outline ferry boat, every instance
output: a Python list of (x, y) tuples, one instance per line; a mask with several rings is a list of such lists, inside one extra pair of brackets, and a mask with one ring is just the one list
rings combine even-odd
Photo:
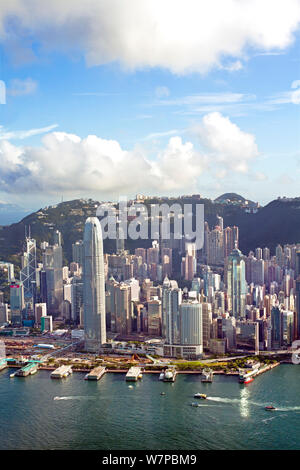
[(169, 368), (165, 370), (163, 380), (165, 382), (175, 382), (176, 378), (177, 372), (175, 368)]
[(202, 376), (201, 382), (213, 383), (213, 371), (210, 369), (204, 369), (202, 372), (203, 378)]
[(205, 394), (200, 393), (196, 393), (194, 396), (194, 398), (205, 399), (207, 398), (207, 395)]
[(239, 372), (239, 382), (242, 383), (247, 384), (253, 381), (255, 376), (257, 373), (259, 369), (260, 365), (260, 363), (258, 363), (252, 365), (250, 371), (249, 368), (245, 369), (240, 369)]

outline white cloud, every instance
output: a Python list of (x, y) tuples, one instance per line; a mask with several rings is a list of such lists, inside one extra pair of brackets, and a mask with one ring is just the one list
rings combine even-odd
[[(206, 152), (197, 150), (192, 142), (185, 141), (177, 135), (170, 138), (165, 148), (158, 151), (156, 158), (149, 159), (143, 147), (137, 147), (132, 150), (124, 150), (117, 141), (103, 139), (94, 135), (89, 135), (85, 138), (63, 132), (52, 132), (44, 135), (40, 146), (21, 146), (13, 145), (6, 140), (0, 140), (0, 192), (17, 193), (72, 194), (86, 193), (101, 194), (105, 196), (120, 193), (129, 195), (138, 192), (151, 192), (158, 193), (182, 190), (193, 191), (199, 189), (199, 184), (206, 181), (209, 175), (216, 181), (231, 176), (244, 174), (251, 177), (251, 164), (259, 154), (254, 136), (241, 130), (238, 126), (219, 113), (211, 113), (204, 116), (202, 121), (195, 131)], [(257, 180), (264, 179), (257, 173)]]
[(180, 137), (171, 138), (166, 148), (160, 152), (156, 160), (148, 160), (146, 155), (140, 150), (127, 151), (122, 149), (117, 141), (102, 139), (94, 135), (90, 135), (83, 139), (75, 135), (61, 132), (54, 132), (43, 136), (41, 147), (17, 147), (6, 141), (0, 141), (0, 191), (19, 193), (33, 192), (42, 192), (49, 193), (59, 191), (66, 193), (71, 193), (83, 191), (91, 191), (104, 194), (111, 194), (118, 192), (130, 194), (139, 190), (153, 190), (185, 188), (193, 186), (206, 164), (206, 158), (198, 153), (190, 142), (183, 143)]
[(212, 159), (218, 164), (235, 172), (246, 173), (252, 160), (258, 156), (258, 149), (255, 140), (255, 136), (249, 133), (244, 132), (235, 124), (230, 121), (230, 119), (217, 112), (213, 112), (204, 116), (201, 125), (193, 129), (198, 135), (202, 144), (206, 147)]
[(33, 136), (49, 132), (55, 128), (58, 127), (58, 124), (53, 124), (46, 127), (26, 130), (14, 131), (9, 131), (4, 129), (3, 126), (0, 126), (0, 140), (20, 139), (24, 139)]
[(26, 78), (28, 79), (12, 79), (10, 82), (10, 86), (6, 93), (10, 94), (12, 96), (20, 96), (33, 94), (36, 91), (37, 87), (37, 82), (30, 78)]
[(212, 0), (208, 1), (190, 0), (131, 0), (127, 2), (123, 0), (74, 0), (70, 1), (52, 0), (45, 5), (39, 0), (12, 0), (8, 2), (2, 2), (0, 16), (0, 37), (18, 61), (32, 58), (33, 52), (31, 41), (39, 42), (44, 50), (83, 54), (89, 66), (94, 66), (116, 61), (129, 69), (149, 67), (161, 67), (166, 68), (177, 74), (189, 73), (194, 71), (204, 73), (213, 67), (225, 67), (228, 62), (238, 69), (242, 66), (241, 60), (248, 57), (251, 53), (283, 51), (293, 43), (300, 19), (300, 0)]

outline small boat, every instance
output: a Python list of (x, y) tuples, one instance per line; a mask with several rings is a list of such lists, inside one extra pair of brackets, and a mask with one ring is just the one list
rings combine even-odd
[(194, 402), (190, 404), (190, 406), (195, 407), (200, 407), (201, 405), (197, 403)]
[(194, 398), (205, 399), (207, 398), (207, 395), (205, 394), (200, 393), (196, 393), (194, 396)]
[(166, 395), (166, 393), (165, 392), (161, 392), (160, 395)]
[(276, 408), (275, 407), (271, 405), (272, 406), (267, 406), (266, 405), (265, 410), (270, 411), (276, 410)]
[(11, 373), (13, 374), (10, 374), (10, 378), (14, 378), (15, 377), (15, 373)]
[(161, 372), (159, 376), (159, 380), (163, 380), (164, 378), (164, 372)]

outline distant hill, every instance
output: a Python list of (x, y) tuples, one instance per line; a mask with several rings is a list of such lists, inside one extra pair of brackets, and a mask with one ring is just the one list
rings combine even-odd
[[(225, 204), (207, 199), (201, 199), (190, 197), (176, 199), (158, 198), (147, 200), (149, 211), (151, 204), (164, 202), (186, 204), (192, 204), (193, 208), (199, 203), (205, 204), (205, 218), (212, 229), (217, 222), (216, 215), (224, 217), (224, 227), (235, 225), (239, 227), (240, 249), (246, 254), (257, 247), (263, 247), (268, 246), (273, 252), (277, 244), (294, 243), (300, 242), (300, 198), (290, 199), (278, 199), (261, 208), (255, 213), (248, 213), (238, 204)], [(69, 262), (72, 257), (72, 243), (82, 238), (85, 220), (89, 216), (95, 216), (98, 201), (78, 199), (43, 208), (27, 216), (17, 223), (0, 227), (0, 259), (10, 261), (20, 266), (20, 255), (22, 251), (25, 231), (25, 227), (30, 225), (32, 237), (36, 238), (38, 247), (41, 241), (51, 241), (54, 230), (58, 229), (62, 233), (65, 262)], [(152, 240), (128, 240), (125, 247), (132, 251), (139, 246), (149, 247)], [(104, 240), (104, 252), (113, 252), (115, 248), (115, 240)]]
[(214, 200), (214, 202), (224, 204), (230, 204), (251, 205), (255, 205), (258, 204), (248, 199), (246, 199), (242, 196), (238, 194), (234, 193), (225, 193), (220, 196)]

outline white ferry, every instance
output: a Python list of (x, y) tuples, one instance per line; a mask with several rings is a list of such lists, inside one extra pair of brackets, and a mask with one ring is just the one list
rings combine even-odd
[(242, 383), (247, 384), (253, 381), (255, 376), (257, 373), (260, 367), (260, 363), (250, 363), (246, 369), (240, 369), (239, 372), (239, 382)]
[(177, 372), (175, 368), (169, 368), (165, 370), (164, 373), (163, 381), (166, 382), (175, 382), (176, 378)]
[(202, 377), (201, 381), (203, 382), (212, 383), (213, 381), (213, 371), (210, 369), (204, 369), (202, 372), (203, 377)]

